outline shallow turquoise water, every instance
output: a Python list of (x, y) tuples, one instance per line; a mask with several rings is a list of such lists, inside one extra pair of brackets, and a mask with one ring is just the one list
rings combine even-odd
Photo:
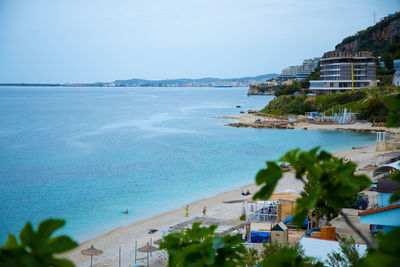
[[(266, 160), (276, 159), (288, 150), (299, 147), (306, 150), (319, 145), (330, 152), (373, 143), (376, 137), (370, 134), (338, 131), (316, 131), (230, 128), (223, 125), (229, 120), (214, 118), (218, 116), (239, 114), (239, 110), (260, 109), (273, 97), (267, 96), (246, 96), (247, 88), (51, 88), (13, 87), (0, 89), (0, 243), (5, 241), (7, 232), (17, 233), (28, 220), (35, 223), (49, 217), (66, 219), (67, 225), (63, 231), (79, 241), (94, 237), (114, 228), (131, 223), (215, 194), (252, 183), (256, 172), (263, 167)], [(127, 215), (121, 214), (121, 210), (127, 208), (131, 212)], [(235, 107), (241, 105), (241, 109)]]

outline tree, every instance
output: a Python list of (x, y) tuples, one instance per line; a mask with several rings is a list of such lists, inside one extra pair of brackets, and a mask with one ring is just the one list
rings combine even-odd
[(261, 266), (265, 267), (276, 266), (288, 267), (290, 266), (294, 267), (313, 266), (317, 267), (321, 267), (324, 265), (320, 262), (314, 263), (309, 259), (305, 258), (298, 254), (298, 252), (295, 248), (291, 247), (285, 247), (281, 249), (280, 248), (279, 252), (273, 254), (266, 258), (261, 262)]
[(249, 248), (243, 257), (243, 263), (247, 266), (256, 266), (258, 263), (260, 259), (259, 255), (258, 254), (258, 250), (254, 248)]
[(389, 110), (387, 106), (378, 98), (373, 98), (368, 101), (368, 102), (367, 106), (361, 110), (360, 116), (359, 114), (360, 119), (368, 119), (366, 120), (373, 122), (371, 121), (381, 122), (386, 120), (386, 116), (389, 114)]
[(394, 101), (393, 101), (390, 106), (390, 110), (391, 110), (387, 118), (386, 125), (388, 127), (400, 127), (400, 94), (398, 94), (394, 97)]
[(361, 261), (357, 266), (364, 267), (372, 267), (376, 266), (385, 267), (398, 266), (400, 261), (400, 242), (398, 242), (400, 239), (400, 227), (397, 227), (388, 233), (384, 235), (378, 235), (376, 242), (376, 248), (369, 250), (367, 255)]
[(240, 237), (227, 235), (222, 237), (219, 236), (214, 233), (218, 225), (213, 225), (209, 227), (200, 227), (200, 223), (194, 223), (191, 229), (182, 230), (181, 233), (172, 233), (166, 236), (164, 241), (160, 245), (160, 249), (165, 249), (168, 251), (169, 261), (169, 266), (176, 266), (180, 267), (193, 266), (241, 266), (243, 263), (243, 256), (247, 253)]
[(382, 56), (385, 66), (385, 68), (389, 70), (393, 70), (394, 67), (393, 58), (392, 54), (386, 53), (388, 54), (384, 54), (383, 57)]
[(40, 223), (37, 232), (34, 231), (32, 225), (28, 222), (22, 230), (19, 236), (20, 238), (20, 244), (14, 235), (9, 234), (5, 246), (0, 248), (0, 266), (7, 266), (12, 267), (23, 266), (40, 267), (44, 266), (67, 267), (71, 267), (75, 265), (72, 262), (66, 259), (54, 257), (55, 254), (61, 253), (77, 247), (78, 244), (66, 236), (51, 237), (53, 232), (65, 225), (65, 221), (61, 220), (48, 219)]
[(341, 253), (339, 252), (333, 252), (328, 254), (328, 258), (327, 262), (328, 266), (338, 266), (336, 267), (345, 266), (354, 266), (358, 264), (361, 260), (363, 256), (359, 254), (355, 241), (352, 236), (349, 237), (341, 236), (339, 244)]

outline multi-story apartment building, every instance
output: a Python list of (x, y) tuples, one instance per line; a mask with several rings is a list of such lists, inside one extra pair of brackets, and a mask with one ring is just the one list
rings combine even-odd
[(310, 90), (314, 91), (318, 94), (327, 94), (343, 92), (350, 90), (355, 90), (363, 88), (368, 88), (373, 86), (376, 84), (375, 75), (375, 69), (376, 59), (372, 56), (372, 52), (364, 51), (354, 53), (333, 51), (325, 53), (323, 57), (320, 61), (321, 80), (310, 80)]
[(306, 59), (304, 60), (302, 65), (298, 66), (291, 66), (284, 69), (281, 74), (281, 78), (284, 79), (288, 79), (295, 78), (299, 80), (307, 78), (316, 68), (318, 65), (320, 58), (316, 57), (312, 59)]

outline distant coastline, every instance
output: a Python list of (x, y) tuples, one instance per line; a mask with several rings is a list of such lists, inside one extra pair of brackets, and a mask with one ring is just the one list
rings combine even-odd
[(280, 75), (272, 73), (273, 74), (268, 74), (250, 77), (230, 78), (210, 78), (188, 79), (184, 78), (178, 79), (152, 80), (139, 79), (119, 80), (111, 82), (80, 83), (54, 83), (50, 84), (44, 83), (0, 83), (0, 86), (42, 86), (65, 87), (244, 87), (254, 83), (260, 83), (271, 78), (275, 78)]

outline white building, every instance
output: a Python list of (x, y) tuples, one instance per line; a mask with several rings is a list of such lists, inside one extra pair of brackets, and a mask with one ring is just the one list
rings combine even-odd
[(301, 80), (306, 78), (316, 69), (321, 58), (317, 57), (316, 57), (312, 59), (306, 59), (304, 60), (302, 65), (298, 66), (290, 66), (284, 69), (281, 74), (281, 78), (285, 79), (294, 78)]

